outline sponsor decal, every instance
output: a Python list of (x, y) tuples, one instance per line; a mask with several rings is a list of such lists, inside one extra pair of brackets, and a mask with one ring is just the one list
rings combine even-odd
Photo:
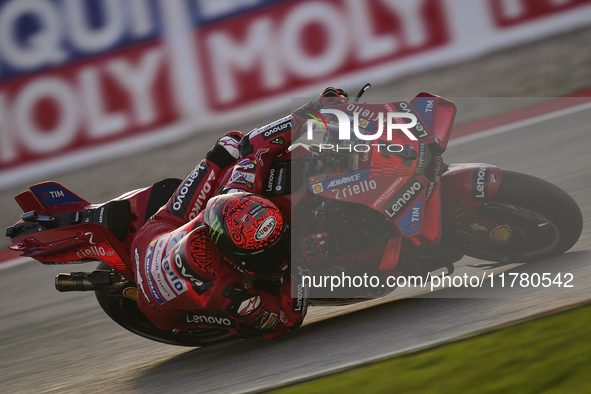
[(213, 282), (207, 282), (187, 266), (184, 254), (183, 247), (185, 244), (185, 242), (181, 242), (173, 249), (173, 253), (171, 254), (172, 262), (179, 276), (187, 280), (191, 283), (191, 287), (197, 294), (201, 295), (211, 288), (213, 286)]
[(433, 119), (435, 107), (435, 98), (429, 97), (419, 97), (412, 105), (417, 111), (421, 117), (430, 128), (431, 128)]
[[(357, 172), (347, 174), (339, 177), (326, 180), (321, 183), (321, 188), (315, 186), (318, 184), (311, 185), (309, 186), (312, 192), (317, 194), (323, 191), (328, 190), (349, 184), (367, 179), (369, 175), (369, 170), (365, 170)], [(316, 191), (320, 189), (324, 189), (321, 191)]]
[(211, 239), (217, 244), (218, 241), (220, 236), (224, 233), (222, 224), (220, 222), (218, 217), (216, 217), (210, 227), (209, 232)]
[(243, 185), (250, 189), (253, 189), (253, 184), (242, 178), (233, 182), (234, 184), (238, 184)]
[(270, 313), (266, 311), (264, 311), (268, 313), (267, 319), (263, 318), (260, 328), (262, 330), (270, 330), (275, 329), (279, 322), (278, 317), (275, 313)]
[(261, 241), (267, 238), (275, 228), (276, 226), (276, 218), (274, 217), (269, 217), (263, 221), (258, 227), (255, 234), (255, 240), (260, 241)]
[(418, 159), (417, 166), (415, 173), (418, 174), (423, 174), (425, 173), (425, 169), (429, 163), (431, 159), (431, 154), (428, 148), (428, 144), (420, 142), (419, 145)]
[(469, 226), (471, 227), (473, 231), (484, 231), (488, 232), (489, 230), (485, 227), (481, 225), (478, 223), (473, 223)]
[(365, 180), (353, 185), (349, 185), (341, 189), (333, 189), (332, 192), (335, 193), (334, 197), (339, 200), (344, 198), (348, 198), (356, 195), (368, 192), (368, 191), (377, 189), (378, 186), (376, 180), (371, 180), (369, 181)]
[[(398, 102), (394, 104), (395, 108), (400, 112), (406, 113), (408, 116), (413, 115), (415, 118), (416, 122), (413, 127), (409, 127), (413, 136), (417, 138), (415, 139), (419, 139), (430, 136), (427, 130), (423, 125), (420, 120), (415, 114), (411, 106), (408, 102)], [(396, 122), (404, 123), (404, 120), (397, 120), (395, 117)], [(410, 139), (413, 140), (413, 138)]]
[(369, 160), (370, 156), (371, 156), (369, 152), (365, 152), (362, 157), (362, 161), (365, 162), (367, 162)]
[(313, 185), (312, 186), (312, 191), (316, 194), (323, 192), (324, 190), (322, 183), (318, 183)]
[(266, 212), (266, 210), (263, 210), (263, 205), (258, 205), (248, 211), (249, 215), (254, 216), (256, 217), (257, 213), (261, 214)]
[(162, 237), (157, 241), (152, 259), (150, 272), (151, 276), (155, 282), (160, 294), (161, 294), (166, 301), (170, 301), (176, 297), (177, 293), (173, 291), (169, 281), (167, 279), (167, 275), (163, 267), (162, 260), (164, 256), (165, 247), (170, 237), (166, 236)]
[(284, 324), (286, 324), (288, 321), (288, 319), (286, 315), (283, 311), (280, 311), (280, 321)]
[(255, 158), (258, 164), (259, 162), (260, 164), (260, 165), (264, 166), (264, 161), (263, 163), (262, 157), (265, 153), (269, 151), (269, 149), (267, 148), (263, 148), (256, 151)]
[(206, 179), (197, 198), (189, 216), (189, 220), (193, 220), (203, 208), (211, 190), (215, 179), (215, 171), (208, 172), (210, 166), (204, 162), (195, 168), (193, 172), (186, 177), (182, 184), (175, 192), (172, 198), (172, 202), (167, 212), (183, 219), (195, 192), (204, 179)]
[(490, 236), (491, 239), (497, 242), (506, 243), (508, 243), (511, 237), (512, 233), (512, 232), (511, 228), (507, 225), (500, 225), (491, 231)]
[(327, 186), (327, 189), (329, 189), (346, 184), (359, 181), (361, 180), (361, 173), (351, 175), (342, 177), (337, 179), (331, 180)]
[(402, 181), (403, 179), (402, 177), (398, 177), (388, 188), (373, 204), (374, 208), (378, 208), (381, 204), (395, 192)]
[(56, 191), (42, 192), (41, 195), (43, 200), (48, 199), (63, 197), (65, 197), (64, 192), (63, 190), (58, 190)]
[[(272, 100), (278, 92), (297, 91), (319, 80), (329, 80), (336, 75), (362, 72), (377, 64), (384, 65), (402, 61), (410, 56), (426, 56), (449, 43), (455, 43), (446, 3), (440, 0), (429, 0), (428, 2), (370, 1), (348, 1), (280, 2), (276, 0), (238, 1), (210, 1), (197, 2), (196, 12), (204, 13), (203, 9), (213, 9), (218, 21), (210, 28), (204, 29), (196, 38), (199, 46), (204, 48), (203, 80), (212, 82), (205, 95), (210, 100), (209, 107), (215, 110), (225, 109), (238, 105), (247, 105), (257, 100)], [(322, 46), (314, 38), (306, 39), (310, 24), (316, 25), (325, 33)], [(357, 21), (346, 28), (338, 25), (343, 20)], [(239, 10), (256, 8), (256, 12), (237, 14)], [(352, 65), (347, 54), (354, 54), (356, 60)], [(360, 114), (363, 118), (371, 121), (370, 115)], [(202, 27), (204, 22), (200, 20), (194, 24)], [(269, 50), (278, 47), (282, 50)]]
[(261, 298), (258, 295), (243, 301), (238, 308), (237, 313), (242, 316), (247, 316), (253, 313), (259, 306), (261, 302)]
[(125, 297), (133, 300), (137, 300), (138, 293), (138, 289), (134, 287), (129, 287), (125, 289), (124, 289), (122, 293)]
[(496, 174), (491, 174), (490, 177), (490, 181), (491, 183), (495, 183), (499, 181), (500, 181), (500, 176)]
[(257, 135), (261, 135), (265, 141), (269, 140), (269, 139), (278, 137), (281, 134), (287, 131), (291, 130), (291, 115), (282, 118), (258, 129), (253, 130), (249, 135), (250, 140)]
[(283, 145), (285, 143), (285, 139), (282, 137), (278, 137), (269, 142), (272, 144), (279, 145)]
[(256, 175), (252, 173), (248, 173), (239, 171), (234, 171), (232, 175), (231, 181), (233, 182), (239, 179), (243, 179), (249, 182), (254, 182), (256, 177)]
[(412, 201), (414, 197), (418, 196), (425, 187), (414, 177), (403, 186), (399, 192), (394, 195), (381, 209), (385, 212), (388, 217), (392, 218), (396, 217), (399, 213), (403, 211), (410, 201)]
[(240, 156), (239, 150), (238, 147), (238, 140), (232, 137), (228, 136), (223, 136), (225, 137), (220, 138), (217, 144), (221, 146), (231, 154), (229, 155), (231, 155), (236, 158)]
[(80, 211), (75, 211), (77, 212), (72, 212), (70, 215), (70, 224), (79, 224), (82, 219), (82, 212)]
[(249, 159), (245, 159), (239, 162), (238, 162), (235, 168), (235, 170), (251, 172), (255, 172), (256, 170), (256, 164), (253, 160)]
[(441, 155), (437, 155), (434, 159), (436, 164), (436, 166), (434, 170), (434, 178), (435, 182), (439, 182), (440, 180), (441, 173), (442, 167), (442, 159)]
[(186, 231), (183, 231), (175, 233), (168, 242), (165, 253), (165, 257), (166, 256), (170, 255), (171, 252), (173, 247), (180, 242), (181, 239), (184, 238), (187, 233)]
[(266, 140), (276, 137), (281, 134), (287, 131), (291, 130), (291, 125), (290, 120), (289, 120), (285, 122), (267, 130), (262, 132), (263, 139)]
[(302, 284), (298, 284), (297, 287), (296, 293), (296, 297), (293, 299), (293, 303), (292, 308), (293, 313), (303, 313), (305, 305), (304, 301), (305, 291), (306, 290)]
[(266, 192), (271, 192), (273, 189), (275, 173), (275, 169), (273, 167), (269, 172), (266, 190)]
[(434, 159), (436, 165), (434, 169), (434, 181), (430, 183), (426, 195), (428, 200), (433, 190), (436, 183), (440, 182), (440, 178), (442, 166), (442, 159), (441, 155), (437, 155)]
[(178, 276), (171, 267), (169, 255), (167, 255), (165, 259), (162, 263), (162, 268), (166, 275), (168, 280), (172, 287), (174, 292), (179, 295), (185, 292), (188, 288), (186, 282), (182, 279), (178, 277)]
[(154, 247), (156, 243), (156, 239), (149, 244), (146, 254), (145, 263), (145, 268), (146, 276), (151, 293), (154, 299), (161, 305), (166, 302), (158, 290), (151, 272)]
[(282, 193), (285, 187), (286, 179), (286, 175), (287, 167), (285, 166), (281, 166), (278, 170), (277, 174), (277, 178), (274, 186), (274, 190), (275, 194), (279, 194)]
[(221, 313), (211, 312), (200, 314), (190, 313), (186, 315), (186, 322), (190, 324), (190, 323), (197, 324), (214, 325), (221, 326), (227, 328), (232, 328), (236, 327), (235, 322), (227, 315)]
[(83, 201), (71, 193), (66, 190), (62, 189), (58, 184), (54, 183), (50, 183), (46, 184), (43, 184), (36, 186), (31, 187), (31, 189), (44, 206), (49, 206), (45, 204), (55, 205), (74, 203), (79, 203), (83, 202)]
[(110, 257), (115, 255), (115, 251), (109, 245), (105, 244), (99, 245), (93, 245), (89, 247), (77, 250), (76, 255), (80, 258), (93, 258)]
[(395, 112), (396, 112), (396, 110), (392, 104), (390, 103), (386, 103), (384, 104), (383, 104), (387, 111), (392, 113)]
[(152, 306), (154, 306), (151, 301), (146, 292), (143, 284), (144, 282), (141, 273), (140, 269), (141, 265), (139, 252), (137, 246), (134, 250), (134, 254), (136, 269), (136, 279), (138, 287), (141, 290), (145, 300)]
[(467, 214), (464, 207), (461, 201), (461, 199), (456, 199), (458, 200), (455, 200), (450, 204), (454, 217), (459, 218)]
[[(378, 121), (382, 115), (380, 115), (380, 112), (372, 111), (370, 111), (364, 107), (358, 104), (354, 103), (350, 103), (347, 107), (347, 110), (353, 113), (358, 113), (362, 118), (366, 123), (367, 121), (363, 118), (366, 118), (374, 122)], [(353, 121), (354, 117), (350, 119)], [(359, 122), (361, 126), (361, 119)]]
[(204, 208), (206, 201), (207, 203), (208, 196), (213, 186), (213, 182), (216, 178), (215, 177), (215, 173), (212, 171), (208, 176), (206, 181), (203, 187), (196, 200), (191, 212), (189, 216), (189, 220), (195, 219), (200, 211)]
[(417, 233), (420, 229), (421, 210), (422, 204), (423, 199), (420, 199), (409, 209), (405, 215), (400, 218), (397, 222), (398, 225), (404, 235), (411, 235)]
[(473, 174), (472, 191), (473, 200), (477, 201), (488, 200), (488, 175), (491, 168), (492, 167), (484, 165), (474, 170)]
[(101, 224), (103, 223), (105, 207), (103, 206), (102, 206), (99, 211), (99, 224)]

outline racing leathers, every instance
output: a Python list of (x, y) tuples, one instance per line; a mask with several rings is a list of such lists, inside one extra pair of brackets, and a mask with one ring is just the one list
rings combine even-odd
[[(263, 128), (254, 130), (244, 138), (240, 132), (229, 132), (217, 142), (202, 161), (182, 182), (166, 205), (140, 229), (132, 245), (134, 273), (138, 289), (138, 307), (158, 329), (180, 331), (193, 328), (224, 328), (242, 337), (261, 336), (271, 339), (301, 324), (306, 312), (305, 291), (295, 278), (287, 275), (279, 280), (263, 282), (235, 271), (225, 264), (224, 258), (217, 250), (203, 222), (203, 211), (208, 200), (217, 193), (239, 190), (261, 194), (264, 180), (274, 158), (285, 151), (291, 141), (300, 137), (291, 130), (300, 130), (310, 111), (316, 111), (326, 105), (342, 102), (347, 98), (345, 92), (328, 87), (322, 96), (300, 108), (291, 115)], [(231, 169), (233, 165), (231, 178), (227, 184), (220, 184), (220, 177)], [(292, 299), (291, 293), (298, 295)]]

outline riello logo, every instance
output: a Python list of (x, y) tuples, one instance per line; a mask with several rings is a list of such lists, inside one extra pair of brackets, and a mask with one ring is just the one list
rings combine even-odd
[[(339, 131), (339, 141), (351, 141), (351, 127), (357, 140), (368, 141), (374, 141), (379, 139), (384, 134), (384, 113), (381, 112), (377, 114), (377, 121), (378, 129), (375, 134), (366, 134), (360, 131), (359, 112), (353, 112), (353, 123), (352, 128), (349, 116), (341, 110), (329, 108), (324, 108), (320, 110), (320, 114), (331, 114), (337, 116)], [(415, 115), (411, 113), (388, 112), (385, 117), (386, 119), (386, 137), (388, 141), (392, 141), (393, 130), (399, 130), (412, 141), (418, 141), (413, 133), (409, 130), (417, 125), (417, 119)], [(364, 153), (370, 151), (372, 146), (379, 148), (385, 147), (390, 153), (395, 153), (403, 151), (404, 147), (399, 144), (369, 143), (361, 143), (342, 146), (331, 144), (319, 144), (320, 150), (332, 150)], [(313, 119), (308, 120), (307, 125), (307, 139), (312, 141), (314, 124), (316, 123), (322, 128), (319, 118), (313, 114), (309, 114)], [(328, 127), (322, 115), (317, 113), (324, 123), (327, 131)], [(403, 122), (402, 119), (410, 119), (408, 123)], [(364, 119), (363, 122), (367, 123)]]

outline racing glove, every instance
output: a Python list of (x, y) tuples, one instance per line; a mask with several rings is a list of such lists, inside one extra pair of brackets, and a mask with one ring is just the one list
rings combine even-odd
[(348, 102), (348, 94), (344, 90), (335, 88), (329, 85), (321, 94), (318, 98), (312, 101), (312, 106), (315, 110), (319, 110), (324, 107), (334, 105), (342, 104)]

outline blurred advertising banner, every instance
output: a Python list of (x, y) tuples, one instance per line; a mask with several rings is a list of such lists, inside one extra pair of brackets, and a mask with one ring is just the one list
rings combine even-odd
[(365, 82), (380, 83), (405, 74), (465, 60), (499, 48), (507, 47), (591, 23), (591, 0), (318, 0), (314, 1), (248, 0), (0, 0), (0, 187), (53, 172), (147, 148), (216, 125), (220, 127), (288, 107), (292, 96), (308, 96), (321, 91), (327, 84), (354, 88)]

